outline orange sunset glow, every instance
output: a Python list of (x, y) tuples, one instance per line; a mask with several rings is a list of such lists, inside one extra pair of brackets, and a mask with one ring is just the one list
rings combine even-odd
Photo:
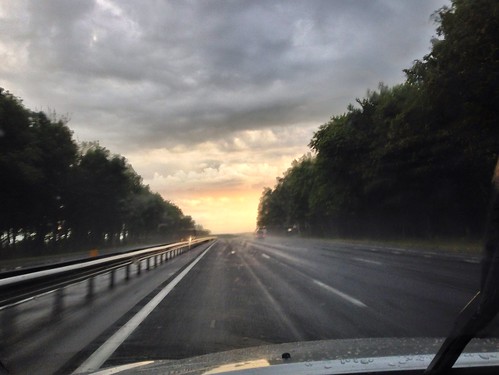
[[(234, 138), (217, 142), (205, 142), (194, 149), (186, 147), (160, 148), (144, 152), (130, 154), (128, 158), (135, 170), (144, 177), (144, 181), (152, 190), (160, 193), (164, 198), (177, 204), (185, 214), (192, 216), (199, 224), (215, 233), (234, 233), (251, 232), (255, 230), (258, 203), (264, 187), (273, 187), (276, 181), (276, 176), (280, 176), (288, 168), (293, 160), (298, 158), (308, 151), (306, 143), (315, 129), (315, 124), (304, 124), (285, 133), (269, 130), (239, 132)], [(170, 167), (173, 161), (176, 167)], [(290, 142), (294, 138), (298, 141)]]

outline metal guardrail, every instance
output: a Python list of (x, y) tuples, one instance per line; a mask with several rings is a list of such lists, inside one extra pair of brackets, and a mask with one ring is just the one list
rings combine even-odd
[(88, 280), (87, 296), (92, 296), (94, 292), (94, 278), (102, 274), (109, 273), (109, 286), (113, 287), (115, 283), (115, 271), (125, 267), (125, 279), (129, 280), (132, 267), (136, 267), (136, 273), (141, 274), (143, 266), (146, 270), (157, 266), (182, 253), (205, 242), (213, 241), (216, 237), (206, 237), (167, 245), (162, 245), (94, 259), (87, 259), (33, 269), (21, 270), (10, 273), (0, 274), (0, 309), (19, 304), (40, 295), (58, 290), (66, 286), (83, 281)]

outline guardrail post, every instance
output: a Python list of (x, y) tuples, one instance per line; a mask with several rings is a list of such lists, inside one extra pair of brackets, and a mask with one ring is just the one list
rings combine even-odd
[(150, 258), (148, 258), (150, 257), (146, 258), (146, 269), (149, 270), (150, 270)]
[(94, 292), (94, 277), (90, 277), (88, 280), (87, 298), (91, 298), (93, 296)]
[(158, 256), (156, 256), (158, 255), (154, 256), (154, 267), (156, 268), (158, 264)]
[(126, 265), (125, 274), (125, 280), (129, 280), (130, 276), (130, 264), (128, 264)]
[(137, 274), (140, 275), (141, 273), (141, 265), (142, 261), (140, 259), (137, 263)]
[(54, 318), (60, 314), (63, 310), (64, 304), (63, 305), (64, 293), (64, 288), (60, 288), (56, 290), (52, 312), (52, 317)]
[(110, 272), (110, 283), (109, 287), (112, 288), (114, 287), (115, 281), (115, 269), (112, 269)]

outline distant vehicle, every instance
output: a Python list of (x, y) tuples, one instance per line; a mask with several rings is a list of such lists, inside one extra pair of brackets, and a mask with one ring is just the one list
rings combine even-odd
[(255, 233), (255, 237), (258, 239), (264, 239), (266, 234), (266, 230), (261, 228), (260, 228), (258, 229), (257, 229)]

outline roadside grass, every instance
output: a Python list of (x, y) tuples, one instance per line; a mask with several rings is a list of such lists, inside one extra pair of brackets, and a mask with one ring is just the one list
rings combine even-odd
[(5, 253), (0, 252), (0, 272), (22, 268), (32, 267), (60, 262), (86, 258), (91, 258), (99, 255), (103, 255), (135, 249), (143, 247), (153, 246), (158, 244), (158, 242), (135, 243), (124, 246), (107, 247), (98, 249), (94, 248), (90, 248), (81, 250), (68, 250), (64, 251), (60, 250), (52, 252), (48, 251), (44, 254), (31, 256), (27, 256), (11, 254), (6, 255)]
[(367, 244), (387, 247), (391, 247), (414, 250), (441, 252), (471, 255), (480, 255), (483, 249), (483, 241), (478, 239), (450, 239), (446, 238), (424, 239), (420, 239), (416, 238), (412, 239), (390, 239), (368, 238), (327, 238), (327, 242), (339, 242), (348, 243)]
[(89, 257), (90, 255), (90, 251), (77, 251), (73, 252), (61, 253), (53, 254), (49, 254), (37, 256), (15, 257), (10, 256), (8, 259), (0, 259), (0, 272), (3, 271), (16, 269), (22, 267), (28, 267), (47, 264), (60, 262), (75, 259)]

